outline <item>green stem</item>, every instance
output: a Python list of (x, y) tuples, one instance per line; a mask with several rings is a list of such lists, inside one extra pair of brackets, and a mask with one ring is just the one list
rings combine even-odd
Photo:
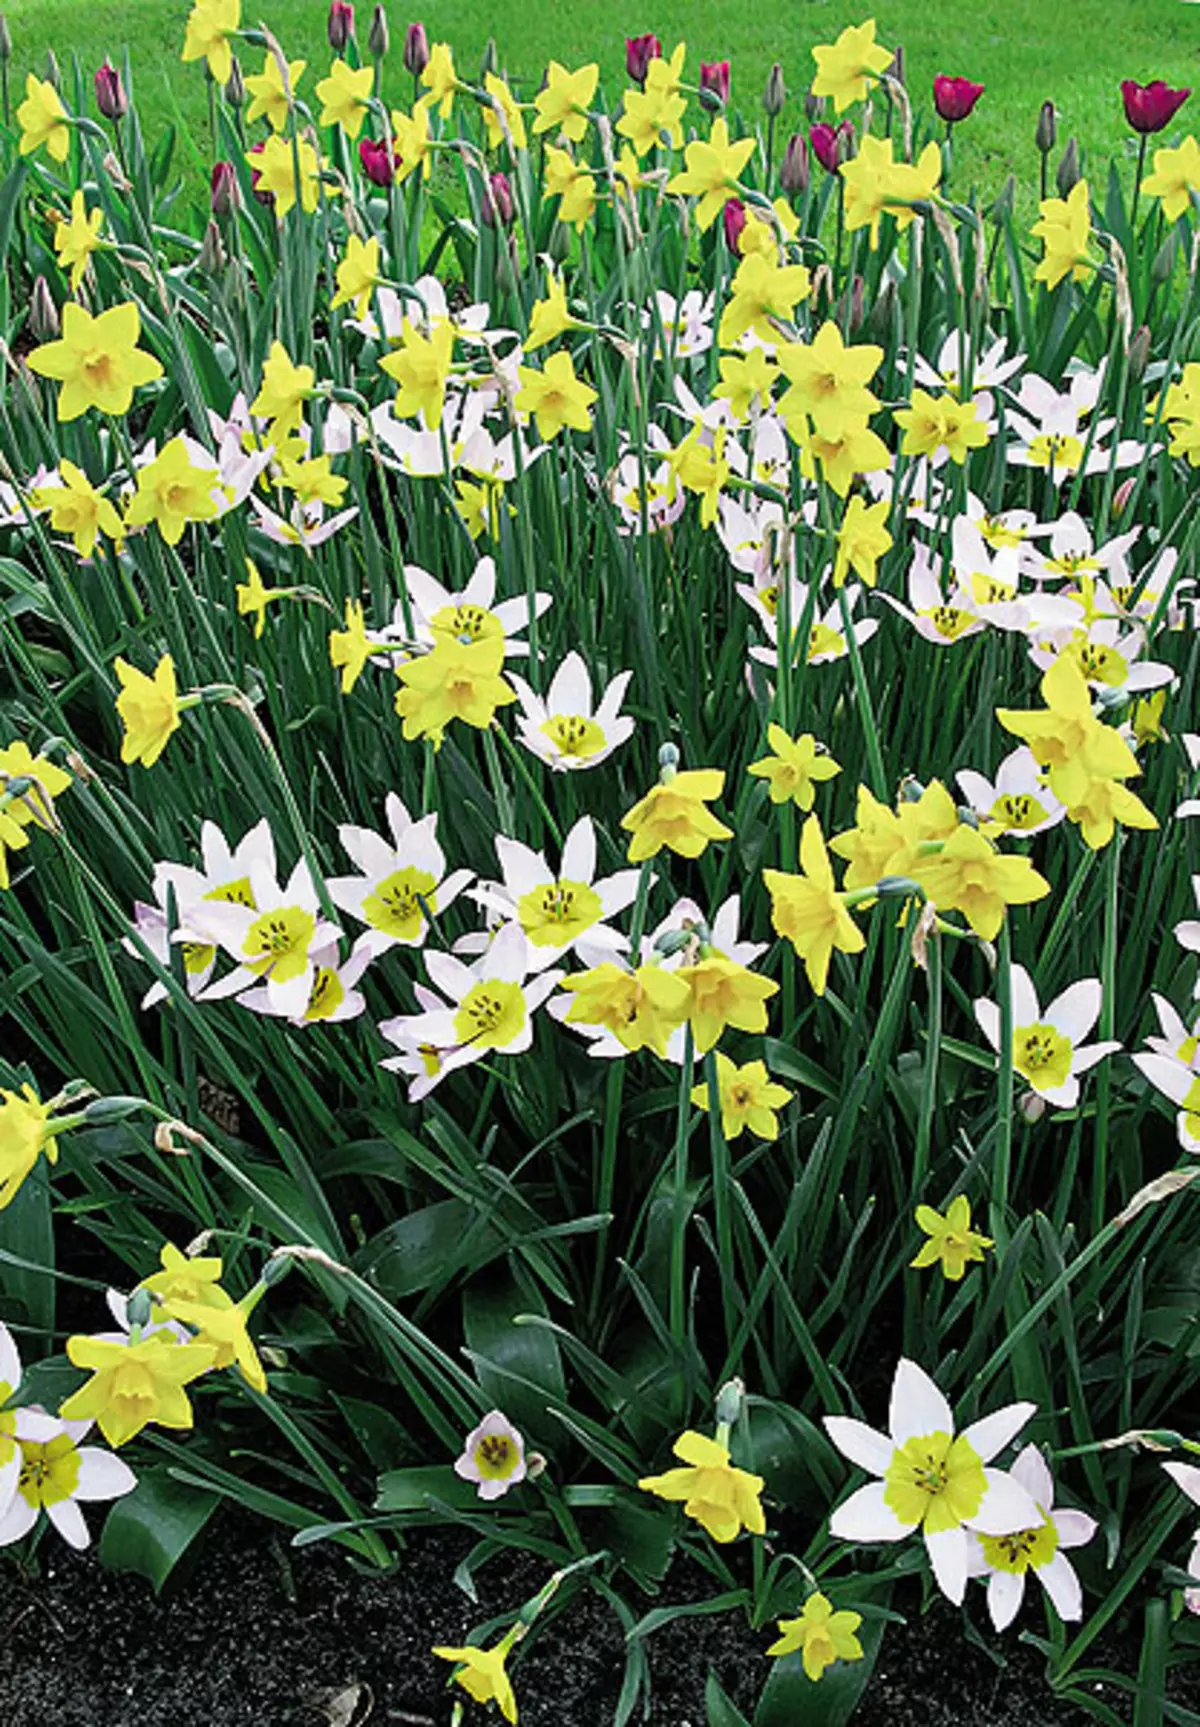
[(1000, 1010), (1000, 1056), (990, 1215), (990, 1228), (1000, 1254), (1009, 1240), (1007, 1215), (1011, 1164), (1013, 1123), (1013, 1071), (1014, 1035), (1011, 984), (1011, 937), (1007, 917), (999, 934), (996, 983)]
[(693, 1036), (690, 1025), (686, 1029), (679, 1086), (673, 1159), (673, 1206), (670, 1262), (669, 1319), (671, 1334), (681, 1353), (685, 1345), (686, 1319), (686, 1256), (688, 1145), (694, 1060)]
[[(1119, 835), (1115, 834), (1109, 845), (1106, 867), (1104, 917), (1101, 971), (1102, 1001), (1098, 1035), (1101, 1040), (1112, 1040), (1116, 1007), (1116, 975), (1117, 921), (1119, 894)], [(1093, 1236), (1100, 1231), (1104, 1224), (1108, 1161), (1108, 1148), (1111, 1090), (1111, 1061), (1101, 1063), (1097, 1084), (1091, 1221)]]

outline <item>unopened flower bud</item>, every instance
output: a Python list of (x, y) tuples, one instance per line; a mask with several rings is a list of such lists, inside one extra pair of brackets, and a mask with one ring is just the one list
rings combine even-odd
[(481, 59), (479, 79), (480, 85), (484, 84), (488, 75), (498, 73), (499, 63), (497, 46), (494, 37), (489, 37)]
[(377, 0), (372, 17), (368, 35), (368, 54), (377, 61), (382, 61), (387, 55), (390, 45), (390, 36), (386, 13), (381, 0)]
[(354, 7), (348, 0), (331, 0), (328, 22), (328, 40), (333, 51), (339, 55), (344, 53), (348, 43), (354, 32)]
[(13, 48), (11, 35), (5, 14), (0, 13), (0, 62), (7, 62), (12, 58)]
[(1081, 173), (1078, 144), (1075, 136), (1070, 136), (1056, 171), (1056, 185), (1061, 198), (1066, 199), (1073, 188), (1080, 181)]
[(532, 1480), (536, 1479), (544, 1473), (547, 1467), (547, 1460), (543, 1454), (535, 1452), (526, 1453), (526, 1478)]
[(786, 100), (786, 86), (780, 62), (774, 62), (770, 70), (764, 90), (763, 101), (764, 110), (769, 117), (777, 117), (782, 110)]
[(723, 209), (723, 224), (726, 243), (730, 251), (736, 255), (739, 251), (739, 241), (747, 223), (747, 213), (745, 205), (740, 198), (730, 198), (725, 203)]
[(58, 60), (52, 50), (48, 50), (45, 67), (45, 80), (50, 83), (61, 96), (61, 72)]
[(791, 196), (807, 192), (811, 172), (808, 145), (803, 135), (798, 133), (790, 137), (780, 170), (780, 186), (785, 195)]
[(730, 62), (726, 60), (713, 63), (701, 63), (699, 73), (699, 95), (702, 105), (711, 111), (715, 111), (724, 107), (728, 101), (730, 89)]
[(735, 1378), (722, 1385), (717, 1394), (715, 1415), (718, 1425), (730, 1427), (736, 1423), (740, 1415), (745, 1391), (744, 1382)]
[(152, 1316), (152, 1300), (149, 1292), (142, 1287), (134, 1290), (128, 1299), (126, 1307), (126, 1318), (131, 1329), (144, 1327), (149, 1324)]
[(430, 56), (429, 44), (424, 24), (418, 21), (408, 25), (406, 30), (403, 57), (405, 67), (414, 78), (419, 78), (428, 64)]
[(1137, 482), (1137, 475), (1131, 475), (1117, 488), (1113, 498), (1113, 513), (1119, 516), (1127, 505)]
[(626, 38), (626, 68), (628, 77), (640, 86), (644, 86), (651, 59), (662, 57), (662, 46), (660, 41), (654, 34), (645, 34), (636, 37)]
[(33, 283), (28, 324), (30, 334), (41, 344), (57, 340), (62, 332), (58, 311), (46, 278), (40, 274)]
[(394, 176), (394, 165), (383, 142), (364, 137), (359, 142), (358, 149), (361, 166), (366, 177), (374, 184), (385, 188), (391, 186)]
[(488, 178), (481, 201), (481, 215), (486, 226), (509, 229), (514, 219), (514, 203), (510, 182), (503, 172), (494, 172)]
[(680, 753), (676, 745), (671, 742), (665, 742), (660, 747), (658, 758), (660, 770), (664, 771), (668, 770), (675, 771), (678, 767)]
[(275, 1287), (285, 1279), (292, 1269), (293, 1259), (289, 1254), (273, 1254), (264, 1264), (261, 1274), (261, 1281), (269, 1289)]
[(889, 342), (896, 302), (895, 284), (893, 278), (888, 277), (864, 321), (864, 330), (872, 342), (877, 344)]
[(1168, 233), (1156, 252), (1151, 265), (1151, 281), (1157, 286), (1163, 286), (1169, 281), (1174, 269), (1177, 249), (1177, 232), (1173, 227)]
[(123, 1096), (108, 1096), (94, 1099), (86, 1107), (83, 1113), (89, 1126), (99, 1126), (121, 1121), (145, 1110), (146, 1106), (144, 1100), (135, 1097)]
[(1048, 155), (1055, 145), (1057, 137), (1056, 112), (1053, 101), (1047, 100), (1042, 104), (1035, 134), (1036, 148), (1044, 155)]
[(825, 113), (826, 102), (824, 97), (817, 96), (810, 91), (805, 98), (805, 116), (810, 126), (820, 121)]
[(107, 58), (95, 74), (94, 83), (97, 107), (102, 116), (111, 121), (117, 121), (128, 112), (128, 102), (120, 74)]
[(216, 276), (222, 273), (227, 261), (219, 230), (215, 220), (210, 218), (197, 258), (198, 267), (207, 275)]
[(232, 162), (223, 160), (215, 163), (211, 171), (210, 184), (210, 209), (212, 216), (225, 219), (238, 205), (238, 188), (235, 168)]
[(1152, 337), (1150, 328), (1143, 323), (1136, 331), (1130, 344), (1128, 358), (1128, 375), (1131, 383), (1138, 384), (1144, 375), (1150, 357)]
[(906, 70), (905, 51), (902, 44), (898, 44), (894, 52), (889, 66), (885, 69), (884, 76), (893, 80), (902, 86), (905, 84), (905, 74)]
[(861, 274), (855, 273), (849, 288), (842, 296), (838, 305), (837, 316), (839, 321), (845, 320), (848, 334), (857, 333), (863, 325), (865, 313), (864, 280)]
[(247, 94), (245, 80), (238, 56), (232, 55), (230, 75), (224, 87), (225, 100), (234, 110), (239, 110), (246, 104)]
[(1020, 1095), (1017, 1105), (1019, 1112), (1024, 1120), (1031, 1125), (1036, 1124), (1043, 1116), (1047, 1107), (1046, 1100), (1043, 1096), (1032, 1090), (1027, 1090)]

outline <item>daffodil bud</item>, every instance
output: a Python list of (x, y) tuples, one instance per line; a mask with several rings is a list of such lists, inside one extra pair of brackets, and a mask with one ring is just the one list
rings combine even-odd
[(58, 60), (52, 50), (48, 50), (46, 59), (45, 72), (45, 80), (50, 83), (61, 96), (61, 72)]
[(886, 876), (879, 879), (874, 885), (875, 896), (879, 898), (906, 898), (920, 892), (919, 886), (910, 878), (899, 876)]
[(5, 14), (0, 13), (0, 62), (7, 62), (12, 58), (13, 48), (11, 35)]
[(127, 1096), (109, 1096), (95, 1099), (88, 1104), (84, 1112), (87, 1124), (96, 1126), (124, 1120), (144, 1110), (146, 1105), (141, 1098)]
[(369, 29), (367, 46), (369, 55), (377, 61), (381, 61), (387, 56), (390, 45), (390, 35), (386, 13), (381, 0), (377, 0)]
[(740, 1379), (734, 1378), (724, 1384), (717, 1393), (715, 1417), (719, 1425), (732, 1427), (739, 1418), (745, 1393), (744, 1383)]
[(1174, 269), (1177, 249), (1177, 232), (1173, 227), (1168, 233), (1156, 252), (1151, 265), (1151, 281), (1158, 286), (1163, 286), (1169, 281)]
[(30, 305), (29, 322), (29, 333), (41, 344), (57, 340), (61, 333), (59, 313), (46, 278), (39, 274), (33, 285)]
[(1056, 184), (1060, 197), (1065, 199), (1081, 178), (1081, 173), (1078, 144), (1075, 136), (1070, 136), (1056, 171)]
[(261, 1281), (267, 1289), (273, 1288), (283, 1281), (291, 1271), (293, 1262), (292, 1257), (286, 1254), (273, 1254), (264, 1264), (261, 1275)]
[(149, 1324), (152, 1316), (152, 1300), (148, 1291), (142, 1288), (134, 1290), (128, 1299), (126, 1311), (127, 1320), (131, 1330), (142, 1328)]
[(1056, 113), (1054, 103), (1048, 99), (1042, 104), (1035, 134), (1036, 147), (1042, 155), (1048, 155), (1055, 145), (1057, 136)]
[(806, 192), (810, 183), (811, 168), (807, 140), (798, 132), (790, 137), (780, 170), (780, 186), (785, 195), (792, 196)]
[(1130, 344), (1128, 359), (1128, 370), (1131, 383), (1138, 384), (1144, 376), (1149, 359), (1152, 339), (1150, 328), (1143, 323), (1136, 331)]
[(896, 303), (895, 283), (892, 278), (888, 277), (864, 321), (864, 331), (874, 343), (887, 343), (892, 327)]
[(660, 748), (658, 757), (661, 780), (665, 783), (674, 776), (678, 769), (680, 754), (677, 746), (670, 742), (665, 742)]
[(784, 107), (786, 96), (786, 86), (781, 65), (777, 60), (771, 68), (767, 79), (763, 97), (763, 109), (769, 117), (777, 117)]
[(479, 83), (483, 84), (489, 74), (497, 74), (499, 65), (497, 47), (494, 37), (489, 37), (485, 47), (481, 61)]
[(901, 801), (912, 803), (918, 803), (926, 793), (926, 786), (913, 775), (909, 775), (902, 781), (899, 791)]
[(207, 275), (216, 276), (222, 273), (227, 261), (224, 248), (216, 221), (210, 218), (197, 258), (197, 265)]
[(230, 75), (224, 87), (225, 98), (230, 107), (239, 110), (245, 105), (247, 94), (244, 76), (239, 59), (234, 54), (231, 58)]

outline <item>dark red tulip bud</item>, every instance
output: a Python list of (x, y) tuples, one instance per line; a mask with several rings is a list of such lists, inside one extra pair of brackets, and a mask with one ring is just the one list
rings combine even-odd
[(723, 208), (723, 218), (726, 243), (730, 251), (737, 255), (739, 248), (739, 242), (747, 222), (747, 213), (745, 205), (739, 197), (727, 200)]
[(644, 85), (650, 61), (662, 57), (662, 46), (660, 40), (652, 33), (626, 39), (626, 67), (629, 78), (640, 86)]
[(382, 0), (377, 0), (368, 33), (368, 52), (372, 59), (380, 62), (387, 56), (390, 46), (390, 33), (385, 9)]
[(984, 91), (984, 86), (965, 78), (939, 75), (934, 78), (934, 104), (939, 117), (948, 124), (956, 123), (969, 116)]
[(810, 179), (810, 166), (808, 146), (802, 134), (797, 133), (790, 137), (780, 171), (780, 187), (785, 194), (790, 196), (807, 191)]
[(1125, 80), (1120, 84), (1126, 118), (1131, 128), (1141, 134), (1154, 134), (1163, 130), (1170, 122), (1191, 93), (1190, 89), (1171, 89), (1160, 79), (1143, 86), (1132, 80)]
[(836, 127), (824, 122), (811, 126), (809, 134), (809, 143), (814, 154), (828, 173), (836, 173), (840, 164), (854, 156), (855, 136), (852, 123), (845, 119)]
[(355, 25), (353, 5), (347, 0), (331, 0), (328, 22), (328, 40), (333, 51), (340, 55), (344, 53), (350, 39), (354, 34)]
[(95, 92), (97, 107), (104, 118), (114, 121), (123, 117), (128, 111), (128, 102), (120, 74), (107, 58), (95, 74)]
[(229, 215), (238, 205), (238, 187), (234, 165), (228, 161), (218, 161), (212, 168), (210, 183), (210, 204), (211, 212), (214, 217), (223, 218)]
[(1046, 157), (1055, 146), (1057, 135), (1057, 117), (1054, 102), (1048, 99), (1042, 105), (1035, 133), (1035, 144), (1041, 154)]
[(359, 141), (358, 145), (361, 166), (366, 177), (375, 184), (381, 187), (390, 187), (394, 177), (394, 162), (390, 160), (386, 146), (380, 142), (365, 137)]
[(702, 98), (706, 93), (723, 107), (728, 101), (730, 86), (730, 62), (727, 60), (714, 63), (701, 63), (699, 74), (699, 88)]
[(486, 227), (510, 228), (514, 218), (514, 205), (511, 187), (507, 176), (501, 172), (494, 172), (488, 177), (481, 203), (481, 214)]
[(430, 56), (428, 40), (424, 24), (416, 21), (407, 27), (403, 55), (405, 67), (414, 78), (419, 78), (428, 64)]

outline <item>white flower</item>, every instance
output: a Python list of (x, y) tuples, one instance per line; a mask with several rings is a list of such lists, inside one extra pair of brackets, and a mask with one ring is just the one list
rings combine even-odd
[(379, 1025), (382, 1035), (401, 1049), (401, 1057), (384, 1060), (383, 1067), (413, 1074), (413, 1054), (421, 1056), (423, 1072), (415, 1076), (408, 1092), (410, 1102), (420, 1101), (449, 1072), (495, 1053), (517, 1055), (531, 1047), (533, 1036), (533, 1016), (565, 974), (559, 970), (546, 971), (528, 981), (528, 943), (519, 925), (504, 925), (479, 961), (470, 967), (450, 954), (427, 949), (424, 962), (431, 982), (445, 999), (418, 1015), (400, 1016)]
[(374, 959), (396, 944), (419, 947), (427, 937), (429, 917), (441, 914), (474, 878), (468, 869), (445, 874), (446, 861), (437, 837), (438, 816), (435, 812), (414, 822), (398, 796), (389, 793), (385, 806), (392, 842), (368, 829), (346, 824), (339, 827), (339, 841), (359, 871), (357, 875), (331, 878), (327, 884), (332, 902), (368, 927), (356, 945)]
[(1096, 548), (1090, 528), (1076, 512), (1067, 511), (1051, 526), (1049, 549), (1045, 552), (1029, 549), (1025, 566), (1026, 572), (1034, 581), (1066, 577), (1098, 576), (1104, 571), (1116, 584), (1124, 584), (1130, 581), (1126, 555), (1141, 533), (1140, 525)]
[(91, 1536), (79, 1504), (114, 1500), (134, 1490), (138, 1480), (127, 1464), (107, 1450), (79, 1444), (92, 1426), (91, 1421), (64, 1421), (36, 1408), (23, 1412), (28, 1417), (27, 1436), (20, 1439), (20, 1479), (17, 1490), (0, 1522), (0, 1546), (10, 1545), (32, 1531), (43, 1509), (62, 1539), (78, 1551), (88, 1548)]
[[(1163, 1468), (1190, 1499), (1200, 1505), (1200, 1467), (1181, 1463), (1165, 1463)], [(1194, 1537), (1194, 1543), (1187, 1565), (1188, 1572), (1195, 1581), (1192, 1587), (1184, 1591), (1184, 1602), (1188, 1610), (1194, 1614), (1200, 1614), (1200, 1529)]]
[(835, 1446), (854, 1463), (879, 1479), (861, 1488), (833, 1512), (828, 1526), (835, 1538), (859, 1542), (898, 1541), (920, 1528), (934, 1575), (945, 1596), (961, 1605), (968, 1575), (968, 1530), (985, 1535), (1006, 1535), (1037, 1525), (1041, 1520), (1036, 1503), (1025, 1487), (989, 1464), (1036, 1411), (1034, 1403), (1016, 1402), (974, 1423), (955, 1438), (952, 1411), (939, 1389), (917, 1364), (901, 1358), (893, 1381), (887, 1436), (852, 1418), (825, 1416), (823, 1422)]
[(454, 1472), (462, 1479), (476, 1484), (479, 1499), (494, 1502), (527, 1477), (524, 1438), (499, 1410), (490, 1411), (465, 1440), (463, 1454), (455, 1461)]
[(922, 542), (914, 542), (908, 581), (908, 606), (881, 589), (879, 596), (910, 623), (922, 638), (939, 646), (949, 646), (984, 629), (985, 622), (972, 595), (957, 582), (946, 593), (928, 548)]
[[(1098, 1019), (1102, 1004), (1102, 986), (1096, 978), (1080, 980), (1058, 995), (1042, 1012), (1034, 985), (1024, 968), (1015, 964), (1011, 968), (1011, 988), (1014, 1068), (1042, 1098), (1062, 1108), (1073, 1108), (1078, 1101), (1080, 1075), (1106, 1056), (1122, 1048), (1118, 1041), (1104, 1041), (1085, 1046), (1082, 1041)], [(975, 1018), (992, 1047), (1000, 1051), (1000, 1007), (984, 997), (974, 1002)]]
[[(1184, 949), (1190, 952), (1200, 952), (1200, 920), (1189, 919), (1181, 921), (1174, 926), (1173, 933), (1175, 938)], [(1193, 894), (1200, 906), (1200, 874), (1193, 874), (1192, 879)], [(1196, 993), (1200, 994), (1200, 980), (1198, 980)]]
[(1099, 399), (1105, 368), (1103, 364), (1094, 372), (1078, 367), (1074, 372), (1067, 391), (1060, 393), (1036, 374), (1026, 374), (1017, 397), (1017, 407), (1009, 411), (1008, 424), (1021, 442), (1009, 446), (1005, 455), (1011, 464), (1041, 469), (1056, 485), (1080, 472), (1091, 473), (1129, 466), (1141, 460), (1145, 448), (1138, 440), (1121, 440), (1112, 451), (1103, 448), (1103, 440), (1117, 425), (1113, 418), (1097, 420), (1088, 450), (1088, 429), (1081, 424)]
[(641, 317), (642, 327), (656, 335), (659, 324), (663, 335), (656, 352), (663, 357), (672, 356), (676, 359), (690, 358), (705, 352), (713, 345), (713, 297), (698, 290), (689, 290), (679, 302), (662, 289), (654, 294), (654, 307), (642, 308)]
[(0, 1517), (4, 1517), (12, 1506), (22, 1472), (21, 1442), (27, 1439), (37, 1442), (43, 1432), (48, 1418), (35, 1410), (7, 1407), (19, 1388), (23, 1375), (21, 1359), (15, 1341), (6, 1326), (0, 1323)]
[(971, 1536), (968, 1575), (988, 1578), (987, 1605), (995, 1629), (1002, 1632), (1012, 1623), (1022, 1603), (1027, 1575), (1031, 1570), (1043, 1586), (1061, 1620), (1074, 1622), (1082, 1619), (1082, 1592), (1077, 1575), (1063, 1550), (1083, 1546), (1096, 1534), (1096, 1520), (1075, 1509), (1053, 1509), (1054, 1484), (1049, 1468), (1035, 1445), (1026, 1445), (1012, 1466), (1010, 1477), (1029, 1492), (1041, 1516), (1029, 1529), (1002, 1536)]
[(1163, 663), (1135, 658), (1145, 646), (1145, 633), (1136, 625), (1123, 634), (1120, 622), (1114, 617), (1097, 617), (1085, 628), (1054, 632), (1030, 645), (1030, 658), (1044, 672), (1065, 651), (1074, 657), (1092, 688), (1135, 695), (1171, 682), (1175, 674), (1170, 666)]
[(1146, 1037), (1149, 1051), (1170, 1059), (1194, 1070), (1200, 1067), (1200, 1036), (1190, 1030), (1172, 1004), (1160, 994), (1152, 992), (1152, 999), (1159, 1019), (1160, 1035)]
[[(915, 381), (927, 389), (959, 391), (966, 372), (959, 331), (955, 328), (944, 340), (935, 365), (918, 354), (915, 358)], [(1021, 369), (1026, 357), (1023, 353), (1006, 359), (1006, 343), (1000, 338), (982, 352), (974, 354), (971, 375), (973, 393), (999, 386)]]
[[(417, 642), (432, 647), (440, 634), (467, 643), (491, 640), (503, 640), (506, 656), (529, 655), (528, 644), (513, 639), (529, 624), (529, 599), (523, 595), (495, 603), (496, 572), (493, 558), (487, 556), (480, 558), (465, 588), (451, 592), (418, 565), (405, 565), (404, 578), (410, 599)], [(397, 605), (388, 635), (406, 637), (403, 608)], [(534, 595), (534, 615), (539, 617), (552, 605), (550, 594), (539, 592)]]
[(261, 982), (266, 984), (271, 1012), (285, 1017), (302, 1016), (309, 1005), (316, 979), (316, 954), (328, 952), (341, 931), (321, 915), (319, 893), (305, 862), (298, 862), (286, 886), (281, 888), (266, 865), (254, 862), (250, 869), (251, 903), (202, 901), (189, 908), (187, 932), (176, 932), (175, 940), (203, 939), (220, 945), (238, 962), (232, 971), (205, 990), (201, 1000), (223, 1000)]
[(365, 998), (355, 986), (375, 956), (365, 940), (358, 942), (347, 961), (340, 962), (338, 944), (335, 939), (328, 947), (312, 951), (314, 977), (309, 1001), (302, 1012), (283, 1014), (273, 1003), (270, 988), (264, 985), (248, 989), (238, 997), (239, 1005), (257, 1013), (272, 1017), (286, 1017), (292, 1025), (299, 1027), (320, 1023), (336, 1023), (358, 1017), (366, 1010)]
[(939, 478), (929, 458), (923, 456), (907, 463), (897, 499), (893, 465), (870, 471), (863, 476), (866, 488), (876, 503), (884, 499), (899, 503), (908, 518), (934, 530), (940, 528), (947, 500), (947, 488)]
[(626, 451), (606, 479), (607, 492), (618, 516), (617, 527), (622, 536), (641, 533), (642, 517), (642, 485), (644, 477), (646, 528), (649, 533), (658, 533), (674, 524), (686, 509), (686, 495), (676, 484), (673, 474), (664, 461), (651, 461), (649, 450), (641, 460), (635, 451)]
[[(748, 495), (744, 499), (724, 496), (720, 499), (716, 527), (717, 534), (734, 569), (754, 577), (757, 584), (761, 580), (776, 581), (775, 571), (781, 560), (785, 542), (788, 546), (789, 566), (794, 576), (796, 558), (794, 536), (789, 540), (784, 533), (786, 517), (783, 506), (771, 500), (761, 500)], [(739, 588), (744, 597), (748, 597), (746, 590)]]
[[(808, 665), (820, 665), (845, 657), (848, 652), (839, 600), (835, 599), (824, 611), (816, 610), (809, 631), (806, 656)], [(751, 659), (772, 667), (778, 665), (778, 612), (773, 617), (763, 605), (762, 591), (755, 589), (755, 598), (770, 645), (752, 645), (748, 651)], [(789, 620), (794, 663), (799, 663), (801, 656), (799, 629), (807, 599), (807, 587), (794, 582), (789, 597), (791, 612)], [(856, 645), (864, 645), (878, 630), (878, 620), (871, 618), (852, 620), (851, 625)], [(847, 611), (852, 613), (862, 591), (858, 584), (850, 583), (843, 590)], [(739, 593), (748, 598), (746, 589), (738, 588)]]
[(981, 774), (969, 769), (960, 770), (955, 776), (967, 805), (992, 834), (1019, 833), (1029, 836), (1049, 829), (1064, 820), (1066, 808), (1042, 781), (1040, 769), (1029, 746), (1019, 746), (1000, 763), (994, 784)]
[(586, 663), (574, 650), (564, 658), (542, 699), (517, 674), (508, 674), (522, 707), (517, 723), (522, 743), (533, 753), (558, 771), (584, 770), (598, 765), (632, 734), (634, 719), (619, 712), (633, 672), (621, 672), (609, 682), (600, 703), (594, 707), (591, 680)]
[(487, 910), (519, 925), (529, 942), (529, 970), (540, 971), (574, 951), (586, 967), (600, 964), (628, 946), (626, 938), (605, 922), (632, 904), (636, 897), (640, 871), (630, 868), (596, 881), (596, 834), (591, 817), (581, 817), (564, 838), (560, 873), (555, 875), (544, 854), (499, 834), (494, 841), (503, 876), (503, 883), (483, 883), (470, 895)]
[(1132, 1055), (1133, 1062), (1153, 1087), (1180, 1107), (1176, 1118), (1177, 1138), (1183, 1149), (1193, 1154), (1200, 1154), (1200, 1075), (1193, 1068), (1170, 1056), (1151, 1052), (1139, 1052)]
[(251, 496), (250, 502), (259, 519), (258, 526), (267, 538), (280, 545), (301, 549), (308, 554), (327, 541), (358, 516), (358, 508), (354, 507), (341, 511), (326, 520), (323, 505), (319, 501), (304, 505), (294, 501), (289, 517), (285, 518), (272, 511), (258, 496)]

